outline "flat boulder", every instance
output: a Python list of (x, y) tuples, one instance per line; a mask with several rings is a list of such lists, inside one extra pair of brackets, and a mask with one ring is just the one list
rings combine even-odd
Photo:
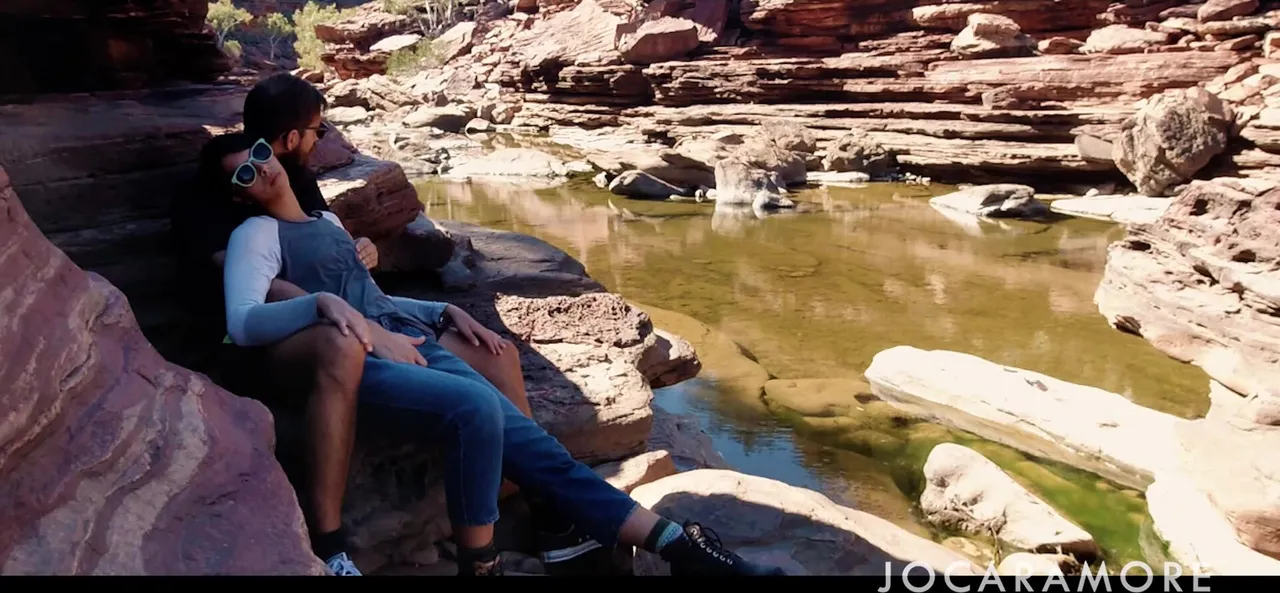
[(376, 241), (398, 234), (418, 217), (424, 207), (418, 199), (416, 190), (409, 182), (404, 171), (399, 164), (361, 154), (355, 155), (351, 164), (319, 175), (318, 182), (322, 193), (331, 210), (341, 219), (349, 232), (356, 237), (366, 237)]
[(272, 417), (263, 405), (222, 391), (205, 377), (165, 361), (143, 336), (126, 296), (97, 274), (84, 272), (44, 237), (26, 213), (4, 170), (0, 170), (0, 303), (0, 380), (8, 387), (0, 392), (0, 572), (9, 575), (87, 574), (128, 575), (322, 575), (324, 564), (312, 554), (295, 493), (273, 456)]
[(1143, 488), (1153, 480), (1156, 472), (1170, 465), (1173, 455), (1175, 426), (1186, 421), (1139, 405), (1118, 394), (1096, 388), (1068, 383), (1036, 372), (1005, 366), (964, 353), (899, 346), (878, 353), (864, 373), (875, 395), (910, 412), (1029, 453), (1090, 471), (1113, 481), (1135, 488)]
[(1049, 211), (1048, 206), (1035, 198), (1035, 189), (1029, 186), (1014, 184), (992, 184), (975, 186), (940, 196), (935, 196), (929, 200), (930, 205), (971, 214), (977, 216), (993, 218), (1034, 218), (1042, 216)]
[[(821, 494), (771, 479), (743, 474), (728, 470), (700, 469), (669, 476), (634, 489), (631, 495), (643, 506), (676, 522), (693, 521), (714, 532), (724, 546), (750, 561), (780, 567), (790, 575), (859, 575), (883, 577), (887, 566), (896, 576), (911, 562), (923, 563), (937, 572), (949, 571), (953, 575), (980, 574), (980, 570), (962, 555), (939, 544), (910, 533), (885, 520), (865, 512), (840, 506)], [(669, 575), (669, 566), (653, 554), (637, 550), (634, 565), (636, 575)]]
[(1035, 42), (1021, 31), (1018, 23), (1008, 17), (994, 14), (975, 13), (968, 16), (967, 25), (953, 40), (950, 46), (951, 51), (965, 58), (985, 58), (1016, 57), (1030, 55), (1035, 47)]

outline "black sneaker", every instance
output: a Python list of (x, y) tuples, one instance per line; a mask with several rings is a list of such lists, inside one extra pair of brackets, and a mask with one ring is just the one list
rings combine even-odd
[(685, 537), (669, 544), (664, 548), (661, 557), (669, 563), (672, 576), (787, 576), (781, 568), (763, 566), (747, 561), (736, 554), (723, 548), (717, 533), (694, 522), (687, 522), (683, 525)]
[(600, 554), (605, 552), (601, 544), (575, 528), (571, 528), (563, 533), (540, 531), (536, 535), (539, 558), (543, 563), (549, 575), (570, 574), (578, 574), (592, 572), (598, 567)]

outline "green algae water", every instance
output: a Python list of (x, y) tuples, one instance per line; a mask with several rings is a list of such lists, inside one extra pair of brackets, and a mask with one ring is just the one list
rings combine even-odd
[[(818, 188), (796, 193), (797, 211), (762, 217), (716, 213), (713, 205), (632, 200), (609, 194), (582, 180), (542, 191), (511, 184), (427, 182), (418, 184), (430, 217), (465, 221), (540, 237), (584, 263), (592, 277), (649, 312), (656, 324), (693, 342), (705, 366), (701, 377), (655, 392), (656, 404), (672, 412), (695, 414), (729, 462), (743, 471), (818, 490), (841, 503), (876, 514), (913, 532), (953, 546), (956, 538), (922, 521), (916, 503), (924, 487), (921, 467), (935, 444), (953, 441), (974, 448), (1095, 537), (1112, 573), (1127, 560), (1165, 561), (1140, 494), (1080, 471), (905, 415), (872, 397), (861, 375), (877, 352), (898, 345), (958, 351), (1120, 394), (1153, 409), (1192, 419), (1207, 411), (1207, 377), (1196, 368), (1172, 360), (1142, 340), (1109, 327), (1092, 302), (1110, 244), (1125, 234), (1118, 224), (1071, 218), (1048, 224), (1013, 221), (986, 221), (933, 209), (927, 199), (953, 188), (874, 183), (863, 188)], [(985, 563), (993, 543), (971, 536), (964, 551)]]

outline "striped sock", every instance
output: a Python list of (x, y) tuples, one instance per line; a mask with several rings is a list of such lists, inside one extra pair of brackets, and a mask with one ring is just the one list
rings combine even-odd
[(658, 521), (646, 539), (644, 550), (654, 553), (659, 553), (667, 546), (672, 543), (684, 538), (684, 530), (680, 525), (663, 518)]

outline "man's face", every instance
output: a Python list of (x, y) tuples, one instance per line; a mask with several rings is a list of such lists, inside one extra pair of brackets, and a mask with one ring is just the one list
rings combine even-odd
[(306, 129), (292, 130), (277, 143), (285, 145), (277, 147), (277, 156), (280, 160), (297, 165), (306, 165), (319, 140), (318, 131), (322, 121), (322, 114), (317, 114), (307, 125)]

